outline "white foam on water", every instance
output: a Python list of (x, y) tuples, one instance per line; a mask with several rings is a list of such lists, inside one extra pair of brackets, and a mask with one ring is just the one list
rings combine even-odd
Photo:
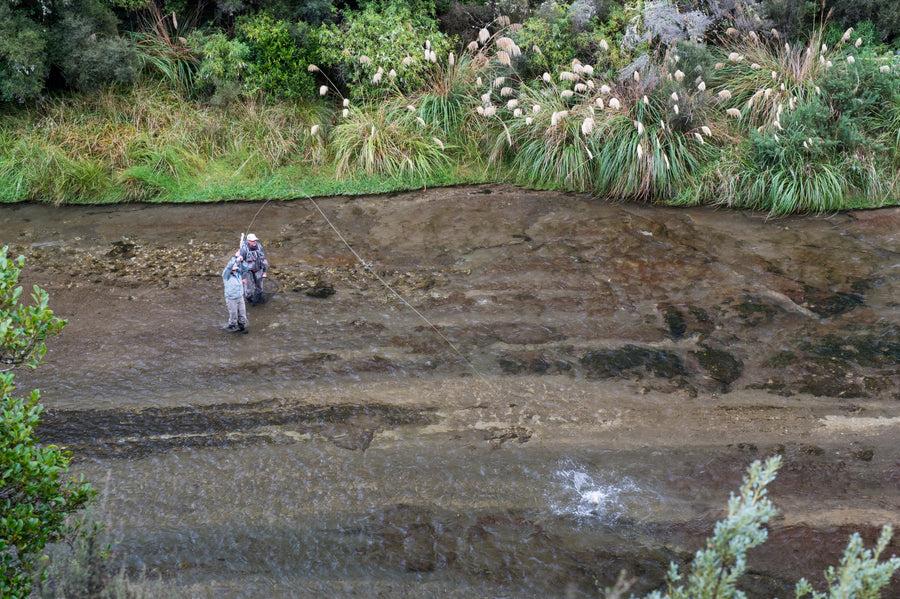
[(617, 475), (614, 471), (598, 472), (591, 472), (586, 468), (571, 464), (565, 464), (554, 473), (554, 478), (559, 484), (555, 486), (550, 499), (550, 508), (555, 515), (568, 515), (608, 520), (623, 517), (639, 519), (644, 515), (643, 510), (635, 510), (634, 506), (641, 503), (648, 495), (647, 491), (642, 489), (630, 478)]

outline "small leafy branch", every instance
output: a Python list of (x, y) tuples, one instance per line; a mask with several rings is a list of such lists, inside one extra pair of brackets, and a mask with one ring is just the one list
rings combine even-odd
[[(731, 497), (726, 518), (716, 524), (713, 535), (707, 540), (706, 548), (696, 552), (689, 574), (682, 574), (676, 564), (671, 564), (667, 578), (668, 591), (654, 591), (645, 599), (744, 599), (745, 595), (737, 586), (740, 578), (747, 570), (747, 551), (765, 542), (768, 534), (765, 525), (778, 512), (766, 494), (766, 487), (774, 478), (781, 463), (781, 456), (774, 456), (764, 462), (756, 461), (750, 466), (739, 495)], [(807, 580), (801, 579), (795, 586), (795, 598), (800, 599), (809, 596), (813, 599), (877, 599), (881, 597), (881, 591), (900, 567), (900, 558), (893, 556), (883, 562), (878, 560), (892, 537), (892, 528), (885, 525), (875, 549), (864, 550), (861, 537), (857, 534), (852, 535), (838, 568), (830, 567), (824, 575), (828, 588), (826, 592), (817, 592)], [(624, 590), (621, 586), (606, 593), (608, 599), (623, 597)]]
[(65, 325), (65, 321), (55, 317), (48, 307), (49, 295), (44, 291), (35, 285), (32, 295), (34, 306), (26, 306), (20, 303), (22, 287), (17, 285), (19, 274), (24, 264), (24, 255), (12, 261), (7, 256), (8, 248), (4, 246), (0, 252), (0, 372), (5, 372), (23, 364), (34, 369), (47, 350), (43, 341), (48, 337), (59, 332)]
[[(27, 597), (30, 593), (34, 568), (46, 546), (73, 533), (78, 524), (68, 523), (68, 516), (84, 507), (96, 492), (86, 482), (67, 480), (70, 453), (54, 445), (40, 446), (34, 432), (44, 408), (38, 403), (39, 395), (36, 390), (26, 399), (14, 397), (15, 386), (13, 372), (0, 372), (0, 498), (0, 596), (14, 598)], [(21, 365), (36, 366), (46, 349), (43, 342), (50, 335), (58, 332), (65, 324), (47, 308), (48, 295), (35, 285), (33, 297), (36, 306), (26, 308), (19, 303), (22, 288), (16, 285), (25, 259), (8, 260), (5, 246), (0, 253), (0, 355), (8, 370)]]

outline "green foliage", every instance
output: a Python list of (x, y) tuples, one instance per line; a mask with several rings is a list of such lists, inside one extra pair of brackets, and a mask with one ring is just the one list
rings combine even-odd
[(312, 61), (307, 39), (308, 27), (304, 24), (294, 26), (285, 21), (276, 20), (267, 13), (258, 14), (237, 21), (237, 36), (248, 48), (246, 73), (244, 77), (244, 86), (248, 93), (253, 94), (262, 93), (270, 96), (294, 99), (312, 95), (315, 82), (306, 69)]
[[(95, 493), (87, 483), (65, 480), (70, 455), (54, 445), (40, 447), (33, 433), (42, 410), (36, 390), (26, 399), (12, 397), (15, 388), (13, 372), (1, 372), (0, 377), (0, 486), (0, 593), (4, 597), (19, 598), (28, 596), (32, 583), (32, 573), (35, 563), (48, 543), (55, 542), (73, 530), (66, 520), (69, 515), (83, 507)], [(46, 337), (59, 331), (65, 323), (54, 316), (47, 306), (47, 294), (36, 287), (33, 296), (34, 306), (25, 308), (18, 303), (23, 289), (16, 284), (25, 259), (9, 260), (5, 246), (0, 253), (0, 333), (0, 356), (7, 369), (17, 365), (36, 366), (45, 350), (43, 342)]]
[(14, 9), (11, 3), (3, 1), (0, 5), (0, 100), (12, 100), (20, 102), (37, 97), (44, 90), (44, 75), (49, 67), (49, 58), (47, 54), (48, 39), (40, 24), (29, 18), (24, 11)]
[[(349, 86), (351, 97), (363, 97), (374, 98), (387, 92), (382, 86), (377, 81), (392, 70), (396, 75), (392, 82), (398, 90), (409, 93), (417, 92), (424, 86), (429, 73), (438, 56), (443, 61), (448, 54), (452, 43), (438, 30), (436, 22), (428, 13), (413, 13), (410, 5), (398, 1), (381, 8), (371, 3), (362, 11), (345, 13), (343, 22), (339, 25), (326, 25), (316, 30), (321, 54), (321, 66), (333, 70), (341, 82)], [(436, 57), (433, 61), (426, 58), (426, 49)]]
[(66, 323), (55, 316), (48, 307), (49, 297), (45, 291), (35, 285), (32, 295), (33, 305), (25, 305), (20, 302), (23, 289), (18, 284), (19, 275), (24, 264), (23, 255), (12, 261), (7, 255), (7, 249), (5, 246), (0, 253), (0, 370), (5, 371), (22, 365), (32, 368), (37, 366), (46, 351), (45, 339), (61, 330)]
[(117, 36), (115, 17), (108, 4), (100, 0), (74, 0), (70, 2), (45, 2), (38, 0), (23, 0), (16, 2), (3, 2), (0, 6), (0, 100), (22, 102), (39, 98), (45, 92), (51, 71), (58, 70), (73, 89), (92, 89), (101, 84), (114, 81), (125, 82), (133, 81), (137, 75), (139, 62), (133, 45)]
[[(780, 456), (774, 456), (765, 462), (755, 461), (749, 468), (739, 495), (731, 497), (726, 518), (717, 523), (712, 536), (707, 540), (706, 547), (695, 554), (689, 573), (683, 575), (674, 563), (670, 567), (668, 575), (668, 592), (654, 591), (645, 599), (742, 599), (746, 595), (737, 587), (741, 576), (748, 571), (747, 551), (764, 543), (767, 537), (766, 523), (778, 513), (766, 495), (766, 487), (774, 478), (781, 461)], [(810, 595), (814, 599), (877, 599), (881, 597), (881, 591), (900, 567), (900, 558), (894, 557), (879, 563), (880, 555), (889, 543), (892, 533), (891, 527), (885, 527), (874, 550), (864, 550), (858, 533), (852, 536), (839, 566), (830, 568), (824, 575), (829, 588), (827, 593), (818, 592), (803, 578), (797, 583), (795, 594), (798, 599)]]

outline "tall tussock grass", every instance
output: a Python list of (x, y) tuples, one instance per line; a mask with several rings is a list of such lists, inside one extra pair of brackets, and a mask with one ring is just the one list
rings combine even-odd
[[(407, 58), (416, 63), (423, 84), (413, 91), (402, 80), (403, 64), (375, 64), (373, 59), (347, 48), (342, 55), (369, 75), (349, 90), (336, 86), (315, 64), (305, 67), (323, 84), (316, 99), (287, 101), (244, 95), (222, 107), (185, 95), (179, 76), (149, 76), (131, 89), (111, 88), (10, 112), (0, 123), (0, 199), (61, 202), (219, 198), (230, 189), (270, 191), (272, 182), (311, 173), (327, 173), (347, 188), (370, 189), (359, 181), (394, 180), (398, 186), (440, 184), (482, 173), (477, 179), (511, 181), (534, 187), (584, 192), (614, 200), (634, 200), (683, 205), (703, 203), (768, 211), (821, 213), (852, 206), (875, 206), (898, 201), (900, 143), (900, 74), (894, 60), (865, 45), (851, 29), (829, 46), (821, 27), (803, 44), (783, 41), (778, 31), (727, 32), (715, 45), (683, 42), (616, 74), (576, 59), (537, 75), (530, 74), (541, 49), (518, 47), (521, 27), (502, 17), (481, 30), (462, 51), (440, 45), (440, 54), (423, 38), (421, 56)], [(146, 29), (163, 54), (179, 61), (180, 41), (167, 16)]]

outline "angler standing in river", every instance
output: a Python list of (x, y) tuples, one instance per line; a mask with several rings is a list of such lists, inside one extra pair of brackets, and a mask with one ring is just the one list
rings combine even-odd
[(244, 283), (243, 260), (239, 250), (232, 257), (222, 273), (222, 277), (224, 285), (224, 292), (228, 314), (228, 322), (225, 329), (231, 332), (239, 331), (244, 334), (248, 333), (247, 326), (248, 322), (244, 297)]
[(251, 233), (247, 235), (246, 241), (241, 243), (240, 255), (243, 260), (246, 278), (245, 296), (252, 306), (263, 301), (262, 288), (263, 278), (267, 277), (268, 263), (263, 248), (255, 234)]

